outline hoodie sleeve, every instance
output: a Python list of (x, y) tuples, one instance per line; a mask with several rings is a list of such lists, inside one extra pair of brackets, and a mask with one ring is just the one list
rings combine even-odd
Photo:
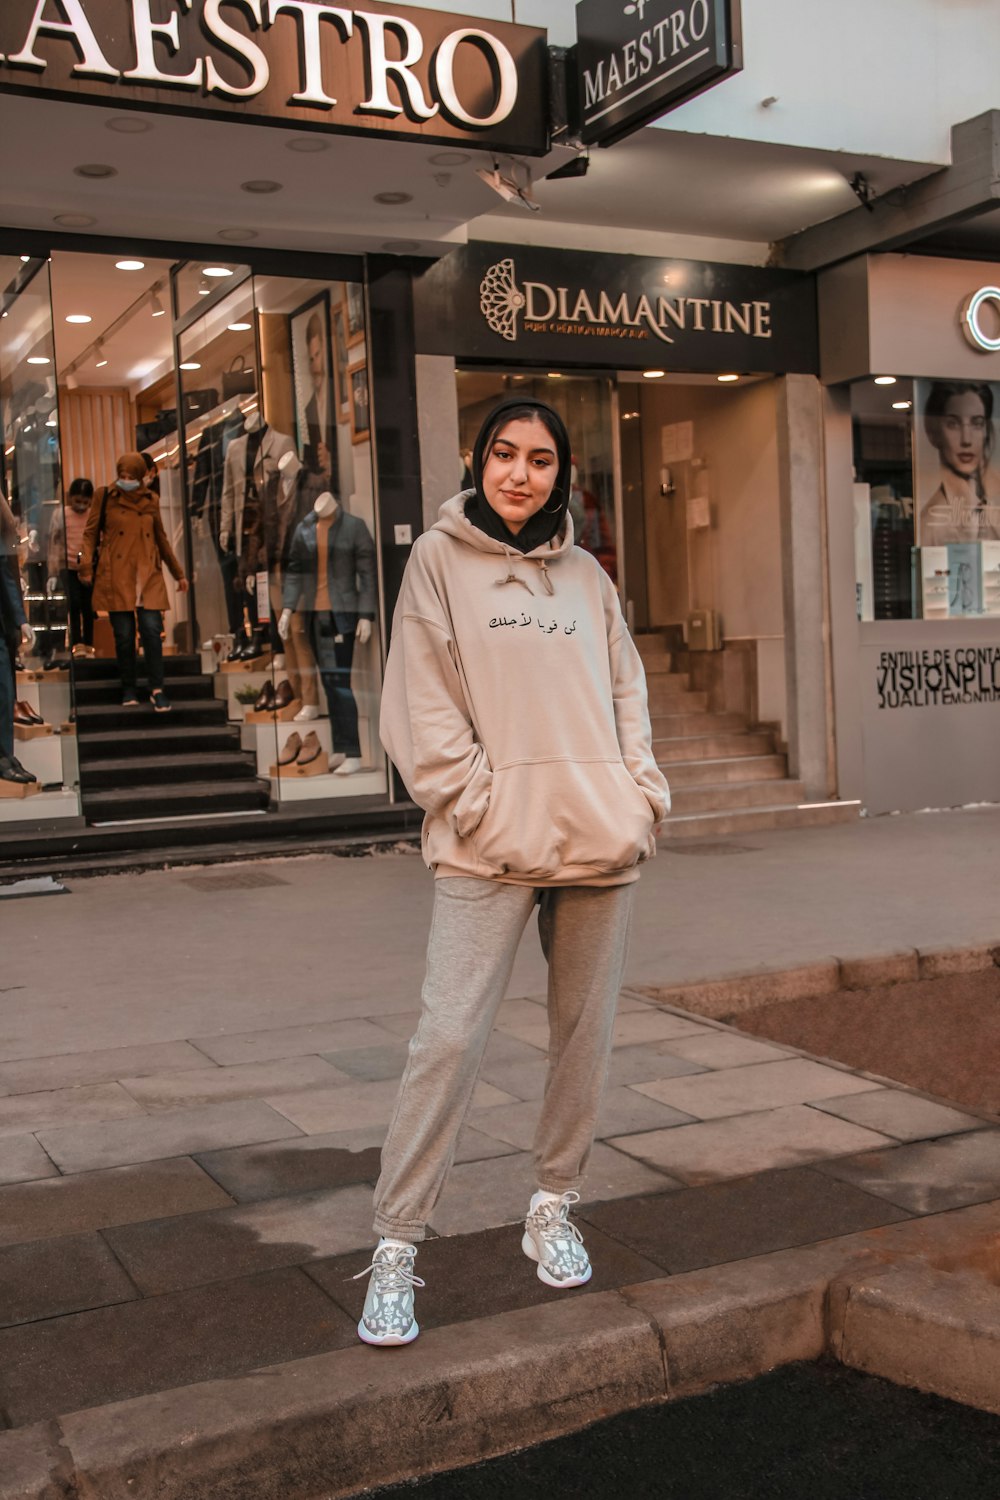
[(669, 786), (653, 755), (645, 674), (641, 658), (622, 615), (617, 595), (609, 584), (614, 603), (607, 602), (606, 613), (609, 631), (609, 656), (616, 729), (624, 764), (650, 803), (656, 822), (661, 822), (670, 811), (671, 801)]
[(418, 548), (410, 556), (395, 614), (381, 702), (380, 739), (415, 802), (430, 814), (445, 818), (454, 832), (462, 838), (474, 833), (488, 807), (493, 776), (483, 747), (476, 736), (457, 665), (447, 611)]

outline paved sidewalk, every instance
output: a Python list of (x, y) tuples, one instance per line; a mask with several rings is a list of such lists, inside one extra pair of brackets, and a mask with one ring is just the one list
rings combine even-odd
[[(0, 1425), (16, 1428), (76, 1410), (352, 1346), (364, 1284), (349, 1279), (368, 1262), (371, 1187), (417, 1001), (432, 885), (418, 858), (405, 854), (364, 859), (313, 859), (77, 882), (68, 896), (0, 903), (5, 934), (0, 1029)], [(994, 896), (996, 812), (885, 820), (665, 851), (641, 881), (636, 943), (616, 1027), (610, 1082), (581, 1210), (597, 1273), (589, 1287), (568, 1295), (544, 1288), (519, 1250), (518, 1220), (532, 1186), (530, 1144), (545, 1072), (544, 967), (529, 933), (479, 1081), (455, 1170), (417, 1264), (428, 1283), (419, 1310), (425, 1328), (608, 1291), (1000, 1198), (1000, 1122), (652, 1001), (633, 989), (918, 948), (980, 947), (1000, 939)]]

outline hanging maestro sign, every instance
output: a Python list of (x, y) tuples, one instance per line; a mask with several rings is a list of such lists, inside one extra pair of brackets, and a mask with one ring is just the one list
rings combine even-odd
[(359, 10), (310, 0), (2, 0), (0, 7), (0, 90), (96, 103), (248, 120), (285, 127), (299, 125), (452, 145), (457, 140), (491, 149), (543, 155), (548, 147), (545, 31), (491, 20), (458, 25), (464, 18), (442, 12), (372, 3)]
[(493, 361), (593, 365), (622, 369), (662, 368), (690, 372), (741, 371), (815, 373), (819, 367), (815, 278), (805, 273), (778, 269), (472, 242), (449, 253), (418, 276), (415, 291), (417, 352)]
[(610, 3), (606, 0), (580, 0), (577, 10), (576, 80), (580, 137), (585, 145), (609, 145), (742, 68), (739, 0), (634, 0), (634, 4)]

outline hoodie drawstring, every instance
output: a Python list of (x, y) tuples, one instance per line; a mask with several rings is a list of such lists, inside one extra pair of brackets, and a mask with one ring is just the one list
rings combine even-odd
[[(516, 559), (522, 555), (514, 553), (504, 545), (503, 549), (508, 569), (506, 576), (495, 580), (496, 586), (502, 586), (509, 583), (515, 583), (521, 585), (534, 597), (534, 593), (527, 581), (518, 575), (514, 570)], [(524, 560), (537, 564), (540, 568), (545, 591), (551, 596), (555, 593), (554, 588), (545, 559), (528, 558)]]
[(538, 559), (538, 563), (541, 570), (543, 583), (546, 590), (549, 595), (554, 595), (555, 590), (551, 579), (546, 561), (544, 559)]

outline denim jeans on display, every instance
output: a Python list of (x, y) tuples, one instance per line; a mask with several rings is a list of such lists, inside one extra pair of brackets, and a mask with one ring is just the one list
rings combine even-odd
[(163, 652), (161, 636), (163, 612), (140, 607), (135, 611), (110, 611), (110, 619), (114, 635), (117, 661), (123, 689), (135, 690), (137, 682), (136, 630), (137, 626), (142, 645), (148, 685), (151, 692), (164, 686)]
[(14, 705), (16, 697), (14, 669), (6, 638), (0, 634), (0, 754), (10, 757), (14, 754), (13, 721)]
[(338, 632), (333, 612), (315, 611), (311, 615), (311, 634), (314, 653), (327, 699), (331, 723), (334, 751), (349, 758), (360, 758), (360, 747), (357, 704), (351, 687), (351, 677), (355, 639), (355, 627)]

